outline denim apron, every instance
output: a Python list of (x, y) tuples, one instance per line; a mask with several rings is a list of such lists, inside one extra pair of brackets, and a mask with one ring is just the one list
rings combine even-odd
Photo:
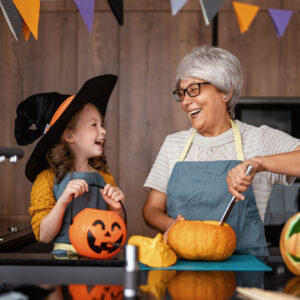
[[(67, 206), (65, 212), (60, 232), (57, 235), (52, 242), (54, 245), (54, 250), (51, 252), (57, 257), (69, 257), (77, 254), (76, 250), (72, 246), (69, 239), (69, 226), (73, 218), (81, 211), (86, 208), (97, 208), (101, 210), (107, 210), (108, 208), (106, 203), (101, 195), (98, 187), (89, 186), (89, 191), (78, 197), (73, 199)], [(89, 184), (96, 184), (104, 187), (106, 183), (102, 176), (97, 172), (73, 172), (66, 174), (60, 183), (55, 183), (53, 189), (55, 199), (59, 199), (59, 198), (64, 191), (69, 181), (76, 179), (80, 179), (84, 180)]]
[[(184, 160), (189, 149), (197, 132), (196, 129), (191, 135), (172, 171), (167, 188), (167, 212), (170, 217), (175, 218), (180, 214), (187, 220), (220, 220), (228, 204), (232, 197), (228, 190), (226, 179), (228, 172), (243, 161), (244, 157), (242, 142), (238, 126), (231, 120), (237, 157), (237, 160), (215, 161), (185, 162)], [(251, 184), (248, 189), (244, 194), (246, 200), (237, 202), (233, 208), (226, 222), (235, 230), (237, 238), (237, 244), (235, 254), (252, 254), (258, 256), (269, 256), (268, 252), (263, 223), (259, 215), (252, 187)]]

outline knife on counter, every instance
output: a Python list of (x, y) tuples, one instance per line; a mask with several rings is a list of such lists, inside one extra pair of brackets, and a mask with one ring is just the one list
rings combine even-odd
[[(227, 219), (231, 211), (235, 204), (236, 197), (234, 196), (233, 196), (230, 201), (221, 219), (219, 223), (220, 226), (222, 226)], [(247, 167), (246, 174), (247, 176), (251, 174), (253, 167), (254, 166), (250, 165)]]

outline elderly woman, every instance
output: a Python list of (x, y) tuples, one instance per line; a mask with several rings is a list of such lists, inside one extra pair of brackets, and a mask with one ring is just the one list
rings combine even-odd
[[(234, 119), (234, 109), (239, 97), (242, 85), (242, 74), (239, 60), (225, 49), (206, 46), (202, 46), (194, 49), (182, 59), (177, 71), (176, 88), (173, 94), (175, 99), (189, 118), (192, 128), (167, 136), (144, 185), (151, 190), (143, 209), (143, 215), (146, 223), (155, 230), (166, 233), (178, 219), (183, 218), (189, 220), (220, 220), (232, 196), (236, 197), (237, 202), (227, 220), (235, 231), (237, 236), (236, 254), (268, 255), (263, 222), (267, 204), (272, 186), (279, 184), (291, 185), (296, 176), (300, 176), (300, 140), (294, 138), (285, 133), (267, 126), (255, 127)], [(253, 167), (252, 173), (247, 176), (246, 170), (250, 163)]]

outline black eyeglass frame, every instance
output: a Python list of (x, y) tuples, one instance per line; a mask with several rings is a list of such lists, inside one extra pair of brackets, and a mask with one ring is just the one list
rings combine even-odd
[[(190, 97), (197, 97), (200, 93), (201, 87), (201, 85), (212, 84), (209, 82), (199, 82), (197, 83), (193, 83), (188, 86), (184, 89), (180, 88), (174, 90), (172, 93), (174, 97), (177, 102), (182, 102), (183, 99), (184, 99), (185, 95), (186, 92)], [(191, 96), (189, 92), (188, 93), (188, 89), (193, 85), (198, 85), (199, 89), (199, 93), (196, 95)], [(176, 94), (179, 90), (183, 91), (183, 97), (181, 100), (179, 100), (176, 98)]]

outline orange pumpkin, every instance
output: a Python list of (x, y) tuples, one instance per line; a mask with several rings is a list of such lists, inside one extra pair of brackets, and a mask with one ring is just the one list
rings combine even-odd
[(224, 260), (231, 256), (235, 249), (236, 245), (236, 236), (234, 231), (226, 222), (223, 226), (219, 226), (219, 221), (192, 221), (180, 220), (172, 226), (168, 234), (168, 242), (171, 247), (179, 257), (190, 260), (204, 260), (215, 261)]
[(289, 219), (283, 228), (280, 238), (280, 248), (281, 254), (286, 265), (290, 271), (296, 275), (300, 275), (300, 213), (297, 213)]
[(73, 220), (73, 224), (69, 227), (69, 237), (73, 246), (80, 255), (98, 259), (107, 259), (112, 257), (117, 254), (125, 243), (126, 237), (126, 227), (122, 218), (115, 212), (89, 208), (86, 208), (77, 214)]
[(87, 299), (95, 300), (99, 299), (100, 300), (119, 300), (123, 299), (123, 286), (109, 285), (98, 285), (90, 286), (82, 284), (82, 285), (78, 284), (80, 285), (69, 285), (69, 291), (71, 295), (73, 300), (89, 300)]
[(284, 288), (284, 293), (292, 295), (297, 297), (300, 298), (300, 277), (298, 276), (299, 277), (295, 277), (288, 281), (288, 282)]
[(180, 271), (172, 278), (168, 284), (168, 290), (170, 295), (173, 300), (187, 300), (185, 299), (194, 300), (227, 300), (231, 298), (235, 291), (236, 281), (234, 272), (230, 271)]

